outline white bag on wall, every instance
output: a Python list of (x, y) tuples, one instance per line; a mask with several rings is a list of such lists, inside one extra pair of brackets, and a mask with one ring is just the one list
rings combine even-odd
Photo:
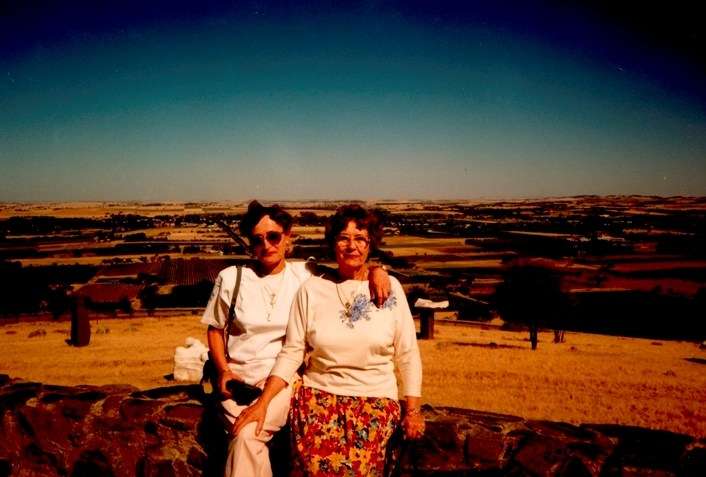
[(175, 380), (180, 381), (188, 381), (197, 382), (201, 380), (204, 362), (208, 359), (208, 348), (197, 339), (191, 337), (185, 339), (185, 346), (176, 347), (174, 358), (174, 368), (173, 375)]

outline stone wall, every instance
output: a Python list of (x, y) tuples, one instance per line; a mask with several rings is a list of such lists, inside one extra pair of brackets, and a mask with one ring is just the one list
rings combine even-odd
[[(144, 391), (126, 385), (64, 387), (16, 380), (0, 374), (0, 476), (172, 476), (219, 475), (225, 448), (224, 435), (207, 397), (197, 385), (172, 386)], [(401, 464), (395, 474), (402, 476), (524, 475), (595, 476), (706, 476), (706, 441), (668, 432), (610, 425), (573, 425), (541, 421), (530, 421), (511, 416), (460, 409), (427, 407), (427, 433), (421, 441), (400, 444)], [(287, 464), (286, 442), (281, 440), (272, 457), (276, 464)]]

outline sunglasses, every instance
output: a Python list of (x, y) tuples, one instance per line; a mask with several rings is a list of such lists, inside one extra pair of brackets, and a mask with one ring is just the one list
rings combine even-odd
[(250, 237), (250, 242), (251, 246), (255, 247), (263, 245), (266, 241), (272, 245), (278, 245), (281, 241), (283, 236), (283, 232), (273, 231), (269, 231), (262, 235), (254, 235)]

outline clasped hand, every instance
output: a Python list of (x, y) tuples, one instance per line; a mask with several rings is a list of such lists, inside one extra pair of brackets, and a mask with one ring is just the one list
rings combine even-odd
[(232, 394), (227, 388), (228, 382), (233, 381), (243, 381), (242, 377), (235, 373), (229, 369), (227, 369), (218, 375), (218, 390), (224, 398), (229, 399), (233, 398)]

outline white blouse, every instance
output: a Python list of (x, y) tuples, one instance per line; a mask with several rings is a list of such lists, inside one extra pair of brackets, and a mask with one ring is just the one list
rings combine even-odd
[[(228, 340), (228, 350), (231, 360), (229, 367), (249, 384), (254, 384), (267, 377), (282, 346), (292, 302), (301, 284), (311, 276), (304, 262), (287, 262), (283, 271), (279, 274), (260, 277), (248, 267), (243, 267), (239, 292), (235, 308), (235, 318), (230, 331), (231, 335)], [(210, 298), (201, 320), (202, 323), (221, 329), (225, 328), (236, 278), (236, 266), (231, 266), (221, 271), (217, 278)]]
[(380, 310), (371, 302), (367, 282), (351, 280), (338, 284), (320, 277), (311, 277), (299, 290), (292, 305), (285, 343), (271, 373), (289, 382), (303, 361), (305, 353), (310, 352), (308, 364), (303, 377), (303, 385), (339, 395), (398, 398), (398, 391), (394, 368), (398, 366), (402, 379), (402, 396), (421, 396), (422, 371), (414, 324), (403, 289), (395, 278), (391, 277), (391, 295)]

